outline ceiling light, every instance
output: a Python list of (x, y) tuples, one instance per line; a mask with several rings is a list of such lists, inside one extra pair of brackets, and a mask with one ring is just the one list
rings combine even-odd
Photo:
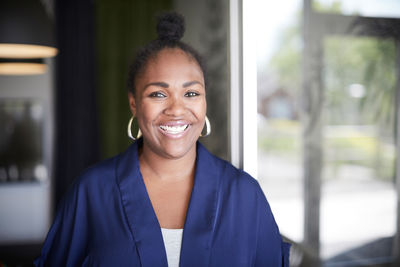
[(0, 75), (33, 75), (44, 74), (47, 70), (47, 66), (43, 61), (42, 59), (26, 59), (22, 60), (14, 59), (0, 59)]

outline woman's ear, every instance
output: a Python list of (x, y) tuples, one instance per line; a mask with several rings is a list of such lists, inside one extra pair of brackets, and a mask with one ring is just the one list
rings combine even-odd
[(128, 95), (129, 105), (131, 112), (133, 116), (136, 116), (136, 103), (135, 98), (132, 92), (129, 92)]

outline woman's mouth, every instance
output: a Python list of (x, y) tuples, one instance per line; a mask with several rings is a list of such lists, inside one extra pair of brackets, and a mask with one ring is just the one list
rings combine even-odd
[(178, 135), (183, 133), (189, 126), (189, 124), (185, 124), (183, 125), (160, 125), (159, 128), (164, 132), (170, 135)]

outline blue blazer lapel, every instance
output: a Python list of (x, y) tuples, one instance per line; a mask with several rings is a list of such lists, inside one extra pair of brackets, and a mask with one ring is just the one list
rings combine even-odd
[(180, 260), (180, 266), (208, 266), (210, 254), (210, 249), (215, 226), (217, 203), (217, 193), (220, 177), (217, 165), (213, 156), (198, 142), (197, 147), (196, 167), (194, 184), (188, 209), (184, 228), (183, 237)]
[(118, 184), (120, 190), (122, 202), (128, 223), (143, 267), (155, 267), (168, 266), (161, 230), (156, 216), (147, 192), (145, 186), (143, 179), (140, 172), (138, 156), (138, 144), (143, 141), (139, 139), (124, 153), (120, 156), (118, 163), (116, 172)]
[[(138, 156), (138, 146), (143, 140), (139, 139), (124, 153), (120, 157), (117, 164), (117, 180), (121, 195), (121, 199), (130, 229), (143, 267), (150, 267), (167, 266), (167, 262), (164, 244), (159, 224), (144, 184), (140, 171)], [(184, 228), (180, 260), (180, 266), (207, 266), (209, 262), (212, 237), (214, 232), (216, 216), (218, 187), (220, 178), (219, 169), (213, 156), (198, 142), (197, 149), (196, 167), (194, 184), (186, 217)]]

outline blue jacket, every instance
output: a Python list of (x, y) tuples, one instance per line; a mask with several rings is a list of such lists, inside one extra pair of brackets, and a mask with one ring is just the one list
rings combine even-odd
[[(139, 168), (138, 147), (142, 140), (133, 144), (123, 153), (90, 168), (77, 180), (62, 201), (42, 249), (41, 255), (35, 262), (35, 266), (124, 266), (167, 267), (167, 260), (161, 230), (145, 187)], [(242, 170), (237, 169), (229, 163), (210, 154), (201, 144), (197, 142), (197, 151), (195, 179), (184, 227), (180, 261), (180, 267), (265, 266), (275, 267), (288, 266), (289, 245), (283, 242), (267, 201), (257, 181)]]

